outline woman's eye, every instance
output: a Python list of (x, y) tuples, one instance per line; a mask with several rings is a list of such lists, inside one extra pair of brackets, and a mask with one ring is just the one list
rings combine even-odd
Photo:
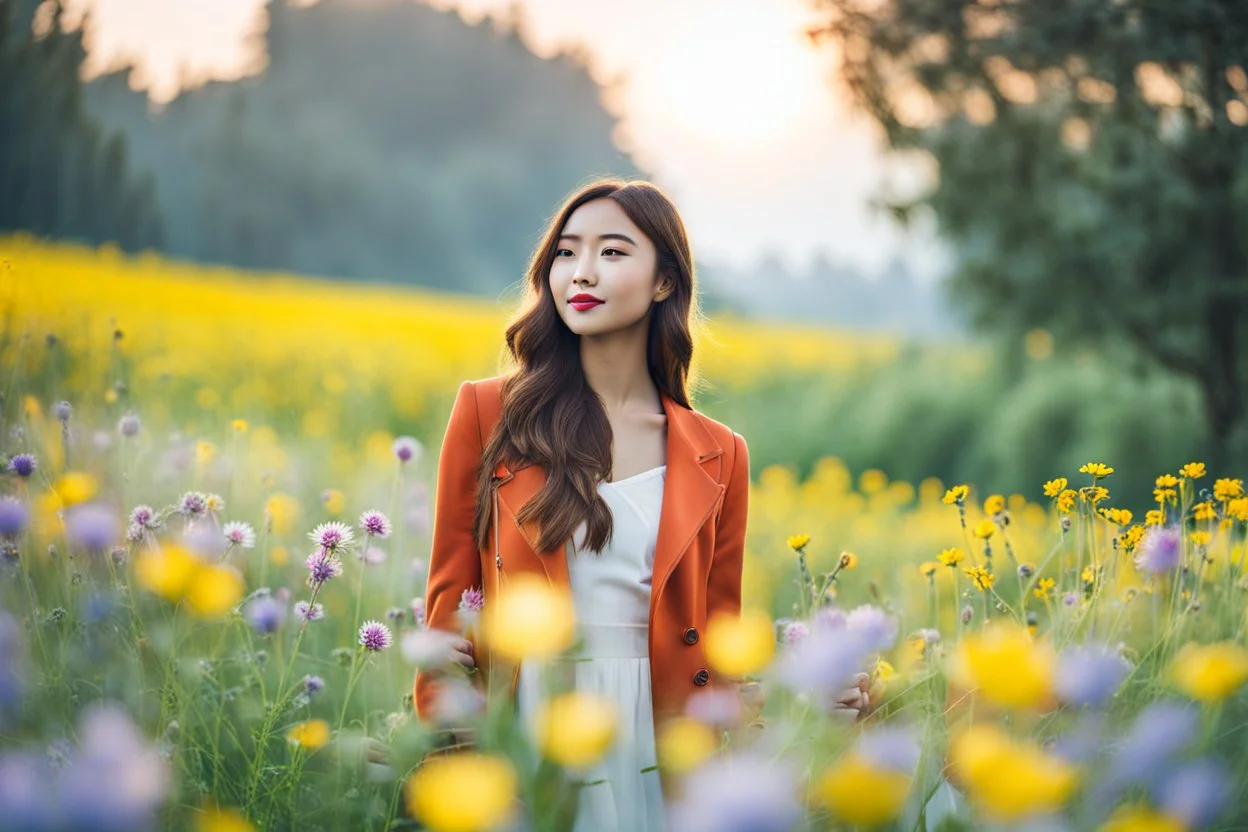
[(603, 251), (603, 255), (607, 255), (613, 252), (619, 254), (624, 254), (624, 252), (618, 249), (608, 248)]
[(569, 249), (564, 248), (556, 250), (555, 257), (559, 257), (564, 256), (565, 253), (570, 255), (572, 253)]

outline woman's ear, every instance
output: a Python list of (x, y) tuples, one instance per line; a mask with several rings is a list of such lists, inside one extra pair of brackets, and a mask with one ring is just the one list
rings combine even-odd
[(660, 275), (658, 282), (658, 290), (655, 295), (654, 302), (661, 302), (671, 295), (674, 290), (675, 283), (671, 278), (665, 275)]

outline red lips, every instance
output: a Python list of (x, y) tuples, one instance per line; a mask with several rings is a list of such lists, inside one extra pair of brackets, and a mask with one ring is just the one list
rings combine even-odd
[(578, 293), (568, 300), (573, 309), (579, 311), (586, 311), (604, 303), (605, 301), (587, 293)]

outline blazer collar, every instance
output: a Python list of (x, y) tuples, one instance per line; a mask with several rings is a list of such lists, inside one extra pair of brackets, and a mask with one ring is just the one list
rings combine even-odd
[[(726, 487), (719, 482), (722, 477), (723, 449), (700, 415), (661, 392), (662, 405), (667, 418), (666, 473), (652, 581), (652, 601), (656, 600), (670, 574), (704, 523), (721, 501)], [(516, 512), (544, 486), (547, 474), (539, 464), (526, 464), (513, 469), (500, 462), (494, 472), (501, 504), (514, 522)], [(569, 580), (564, 545), (540, 554), (536, 549), (537, 529), (533, 523), (516, 524), (527, 544), (527, 551), (520, 553), (526, 560), (536, 558), (549, 580), (566, 584)], [(503, 552), (504, 570), (517, 553)]]

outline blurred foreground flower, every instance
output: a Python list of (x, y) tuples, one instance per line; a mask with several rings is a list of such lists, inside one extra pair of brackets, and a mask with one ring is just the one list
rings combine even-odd
[(617, 718), (613, 702), (602, 697), (572, 692), (560, 695), (543, 703), (534, 719), (539, 746), (546, 757), (566, 768), (583, 771), (597, 763), (610, 748), (616, 737)]
[(787, 764), (762, 755), (741, 754), (714, 758), (685, 777), (681, 797), (669, 807), (668, 828), (682, 832), (789, 832), (803, 815), (797, 797), (797, 777)]
[(530, 574), (521, 574), (513, 577), (502, 588), (496, 601), (486, 607), (484, 619), (485, 639), (503, 657), (517, 662), (527, 658), (539, 659), (553, 657), (573, 645), (576, 632), (575, 608), (570, 592), (552, 585), (544, 579)]
[(1179, 564), (1182, 556), (1180, 528), (1174, 526), (1149, 527), (1136, 549), (1134, 561), (1137, 567), (1143, 571), (1155, 574), (1174, 570)]
[(740, 615), (720, 614), (713, 617), (707, 624), (706, 637), (706, 653), (708, 662), (717, 672), (729, 676), (742, 676), (761, 671), (769, 664), (775, 653), (775, 627), (769, 615), (759, 610), (746, 610)]
[(1028, 631), (1016, 625), (997, 624), (988, 626), (984, 631), (965, 636), (955, 657), (952, 673), (964, 686), (976, 689), (982, 697), (1003, 709), (1037, 708), (1047, 703), (1053, 690), (1055, 659), (1052, 649), (1046, 642), (1035, 641)]
[(919, 757), (919, 747), (913, 736), (906, 730), (897, 728), (882, 728), (862, 735), (856, 748), (845, 753), (814, 780), (812, 785), (815, 799), (839, 819), (854, 826), (865, 827), (879, 826), (895, 818), (903, 808)]
[(1075, 768), (1060, 758), (1046, 754), (1032, 744), (1015, 742), (999, 728), (982, 725), (972, 727), (955, 739), (950, 748), (950, 760), (959, 781), (965, 788), (972, 802), (990, 821), (1011, 822), (1054, 811), (1063, 806), (1076, 786)]
[(197, 816), (195, 832), (254, 832), (255, 827), (236, 809), (210, 806)]
[(322, 719), (314, 719), (294, 724), (287, 732), (287, 738), (291, 744), (314, 751), (324, 746), (330, 739), (330, 728), (328, 722)]
[(242, 597), (244, 590), (243, 578), (231, 567), (205, 563), (177, 544), (158, 549), (146, 549), (135, 558), (134, 567), (136, 578), (141, 586), (173, 603), (185, 600), (189, 609), (201, 617), (219, 617), (232, 610)]
[(1179, 689), (1193, 698), (1205, 702), (1220, 702), (1238, 690), (1248, 678), (1248, 651), (1230, 642), (1207, 644), (1186, 643), (1169, 666), (1170, 677)]
[(405, 795), (409, 812), (433, 832), (479, 832), (500, 828), (510, 820), (518, 783), (516, 772), (505, 758), (471, 753), (457, 753), (431, 759), (421, 765), (405, 783)]
[(692, 770), (701, 764), (719, 749), (720, 742), (714, 731), (704, 723), (696, 719), (688, 717), (681, 717), (670, 720), (664, 724), (657, 737), (657, 753), (660, 767), (667, 771), (678, 774), (682, 774)]

